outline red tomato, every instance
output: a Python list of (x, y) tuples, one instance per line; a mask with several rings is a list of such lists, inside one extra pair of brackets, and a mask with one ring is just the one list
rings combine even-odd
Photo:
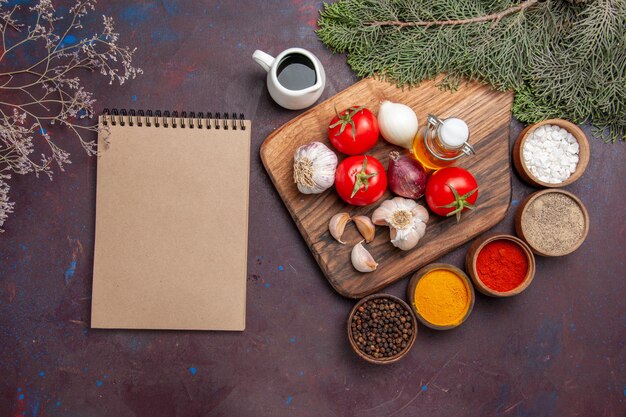
[(374, 156), (364, 156), (362, 155), (349, 157), (343, 160), (337, 167), (335, 179), (335, 186), (340, 197), (346, 202), (353, 205), (364, 206), (373, 203), (382, 197), (387, 187), (387, 178), (385, 170), (382, 164)]
[(379, 129), (377, 119), (371, 111), (364, 107), (353, 106), (339, 113), (331, 120), (328, 131), (328, 137), (335, 148), (340, 152), (350, 155), (357, 155), (365, 153), (375, 145), (379, 136)]
[(427, 203), (429, 207), (434, 213), (444, 216), (450, 216), (455, 215), (458, 223), (461, 217), (461, 212), (467, 209), (473, 209), (478, 196), (478, 185), (476, 180), (471, 173), (464, 169), (457, 167), (447, 167), (439, 170), (432, 174), (427, 182), (425, 194)]

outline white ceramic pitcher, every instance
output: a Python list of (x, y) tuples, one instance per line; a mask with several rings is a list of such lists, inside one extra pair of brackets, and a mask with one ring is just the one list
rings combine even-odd
[[(300, 48), (289, 48), (281, 53), (275, 58), (264, 52), (257, 50), (253, 53), (253, 59), (262, 67), (267, 71), (267, 87), (270, 94), (276, 103), (285, 108), (293, 110), (302, 109), (308, 107), (317, 101), (323, 92), (325, 85), (325, 73), (321, 63), (317, 57), (307, 50)], [(279, 73), (281, 70), (281, 64), (294, 59), (299, 59), (314, 70), (315, 76), (315, 81), (311, 85), (307, 85), (300, 89), (289, 88), (279, 82)]]

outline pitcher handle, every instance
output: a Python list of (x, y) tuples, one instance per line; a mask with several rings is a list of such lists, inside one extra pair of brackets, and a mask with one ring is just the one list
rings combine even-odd
[(252, 56), (253, 59), (262, 67), (268, 72), (269, 72), (272, 65), (274, 61), (274, 57), (264, 52), (256, 49)]

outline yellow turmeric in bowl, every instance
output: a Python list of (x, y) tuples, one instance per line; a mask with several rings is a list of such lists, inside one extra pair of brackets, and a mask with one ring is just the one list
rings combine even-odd
[(439, 326), (455, 326), (461, 323), (464, 319), (470, 306), (471, 297), (468, 285), (463, 278), (451, 271), (444, 269), (434, 269), (423, 276), (418, 282), (416, 286), (413, 300), (417, 311), (422, 318), (430, 323)]

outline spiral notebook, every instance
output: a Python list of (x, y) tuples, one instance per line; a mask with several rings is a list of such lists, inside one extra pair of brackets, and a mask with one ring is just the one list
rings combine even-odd
[(113, 110), (100, 115), (99, 152), (97, 171), (96, 219), (91, 328), (219, 330), (244, 330), (245, 323), (250, 137), (251, 122), (242, 115), (187, 113), (117, 111)]

